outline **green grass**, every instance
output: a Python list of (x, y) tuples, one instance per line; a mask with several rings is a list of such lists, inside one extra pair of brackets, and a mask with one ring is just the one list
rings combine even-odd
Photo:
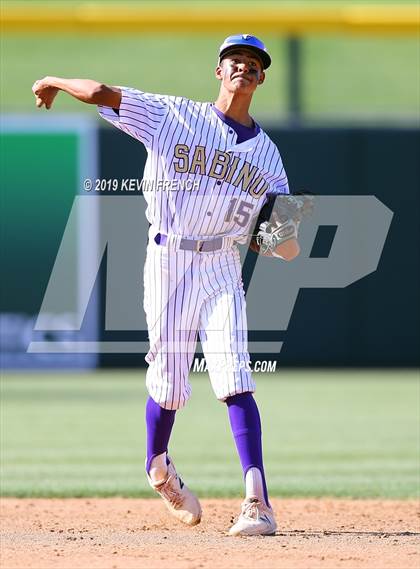
[[(2, 44), (3, 81), (1, 98), (4, 112), (27, 112), (35, 110), (31, 88), (35, 80), (46, 75), (91, 78), (115, 85), (133, 86), (146, 91), (186, 96), (193, 99), (208, 101), (215, 100), (218, 92), (218, 82), (214, 77), (217, 49), (223, 38), (217, 35), (203, 38), (178, 36), (111, 36), (107, 38), (103, 36), (50, 36), (41, 40), (38, 36), (25, 36), (12, 35), (4, 37)], [(267, 89), (261, 89), (256, 100), (255, 109), (261, 113), (285, 113), (285, 95), (281, 86), (284, 82), (285, 65), (280, 40), (273, 41), (274, 50), (278, 43), (279, 59), (270, 76)], [(56, 101), (56, 111), (95, 112), (89, 106), (81, 104), (62, 94)]]
[[(279, 375), (257, 375), (257, 396), (263, 420), (266, 467), (271, 494), (283, 496), (414, 497), (419, 487), (419, 380), (413, 372), (293, 372), (285, 370)], [(143, 471), (145, 432), (143, 413), (146, 396), (143, 371), (85, 374), (5, 375), (2, 384), (2, 494), (9, 496), (151, 496)], [(227, 496), (241, 494), (242, 477), (224, 405), (215, 401), (206, 375), (196, 375), (192, 377), (193, 396), (186, 408), (178, 413), (170, 449), (181, 473), (201, 496)]]
[[(187, 96), (199, 100), (215, 100), (219, 83), (214, 79), (215, 54), (221, 38), (217, 36), (201, 38), (144, 36), (139, 38), (130, 36), (94, 37), (65, 36), (59, 37), (50, 36), (40, 41), (39, 36), (5, 36), (3, 43), (3, 110), (17, 112), (34, 111), (33, 98), (30, 88), (34, 80), (45, 75), (58, 75), (72, 77), (91, 77), (113, 84), (135, 86), (147, 91)], [(350, 116), (359, 115), (369, 118), (386, 115), (407, 116), (418, 113), (420, 99), (419, 92), (419, 67), (418, 44), (414, 39), (328, 38), (311, 37), (305, 40), (303, 52), (304, 58), (303, 93), (305, 110), (309, 116), (336, 115)], [(287, 65), (284, 39), (267, 37), (275, 61), (268, 73), (266, 82), (256, 95), (254, 106), (255, 116), (279, 118), (286, 116), (287, 94)], [(62, 95), (57, 101), (56, 111), (89, 111), (89, 107), (80, 104)]]
[[(185, 96), (199, 100), (215, 100), (218, 90), (218, 82), (214, 77), (217, 49), (226, 34), (200, 35), (157, 34), (131, 35), (98, 35), (52, 34), (3, 34), (1, 45), (2, 82), (1, 91), (2, 111), (7, 112), (36, 112), (31, 87), (35, 80), (46, 75), (93, 78), (110, 84), (134, 86), (147, 91)], [(419, 116), (420, 102), (420, 48), (419, 37), (392, 37), (344, 36), (308, 36), (303, 40), (302, 77), (304, 109), (307, 117), (313, 119), (337, 118), (356, 118), (366, 120), (410, 118)], [(284, 37), (266, 35), (264, 39), (273, 57), (273, 66), (268, 70), (266, 83), (258, 91), (253, 104), (253, 114), (260, 119), (278, 120), (287, 117), (287, 98), (288, 80), (286, 42)], [(64, 94), (56, 99), (56, 112), (94, 112), (89, 106), (78, 103)], [(347, 2), (334, 0), (335, 5)], [(69, 4), (82, 4), (83, 2), (74, 1)]]
[(363, 119), (371, 119), (377, 117), (406, 117), (411, 114), (419, 117), (420, 107), (420, 43), (414, 39), (392, 39), (360, 37), (310, 37), (305, 40), (303, 52), (304, 69), (303, 80), (304, 107), (309, 115), (315, 117), (322, 115), (343, 116), (357, 116)]

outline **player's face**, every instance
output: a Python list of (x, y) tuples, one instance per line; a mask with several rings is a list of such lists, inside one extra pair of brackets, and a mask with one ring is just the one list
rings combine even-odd
[(224, 87), (230, 92), (246, 94), (252, 94), (259, 84), (263, 83), (265, 76), (260, 59), (250, 51), (245, 49), (232, 52), (225, 56), (216, 69), (216, 77), (221, 80)]

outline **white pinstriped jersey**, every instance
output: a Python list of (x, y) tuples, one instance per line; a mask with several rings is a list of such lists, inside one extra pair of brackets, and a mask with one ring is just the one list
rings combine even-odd
[(252, 229), (254, 219), (264, 204), (268, 194), (289, 194), (287, 178), (278, 149), (262, 129), (256, 136), (240, 144), (236, 144), (237, 135), (233, 129), (217, 116), (210, 103), (195, 102), (185, 98), (146, 93), (130, 88), (122, 87), (121, 105), (118, 113), (108, 107), (98, 107), (101, 116), (115, 126), (143, 143), (148, 153), (143, 180), (144, 196), (147, 202), (146, 218), (159, 233), (180, 235), (187, 238), (204, 239), (219, 236), (227, 236), (244, 243)]

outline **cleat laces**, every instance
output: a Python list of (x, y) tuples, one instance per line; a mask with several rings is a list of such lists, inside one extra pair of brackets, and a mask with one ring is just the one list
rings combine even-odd
[(184, 503), (184, 498), (180, 492), (173, 486), (172, 482), (174, 481), (171, 476), (161, 487), (157, 488), (158, 492), (167, 499), (174, 508), (180, 507)]
[(242, 505), (242, 515), (247, 518), (253, 520), (257, 521), (259, 518), (259, 513), (257, 505), (258, 504), (258, 500), (254, 500), (247, 502)]

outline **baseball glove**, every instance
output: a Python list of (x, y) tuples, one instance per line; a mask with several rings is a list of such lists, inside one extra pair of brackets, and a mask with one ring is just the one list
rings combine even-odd
[(260, 212), (251, 238), (250, 247), (253, 251), (262, 255), (278, 257), (275, 250), (280, 244), (290, 239), (297, 238), (298, 234), (299, 226), (303, 218), (311, 214), (313, 210), (313, 204), (314, 196), (306, 194), (297, 194), (293, 195), (273, 195), (269, 196), (267, 201)]

